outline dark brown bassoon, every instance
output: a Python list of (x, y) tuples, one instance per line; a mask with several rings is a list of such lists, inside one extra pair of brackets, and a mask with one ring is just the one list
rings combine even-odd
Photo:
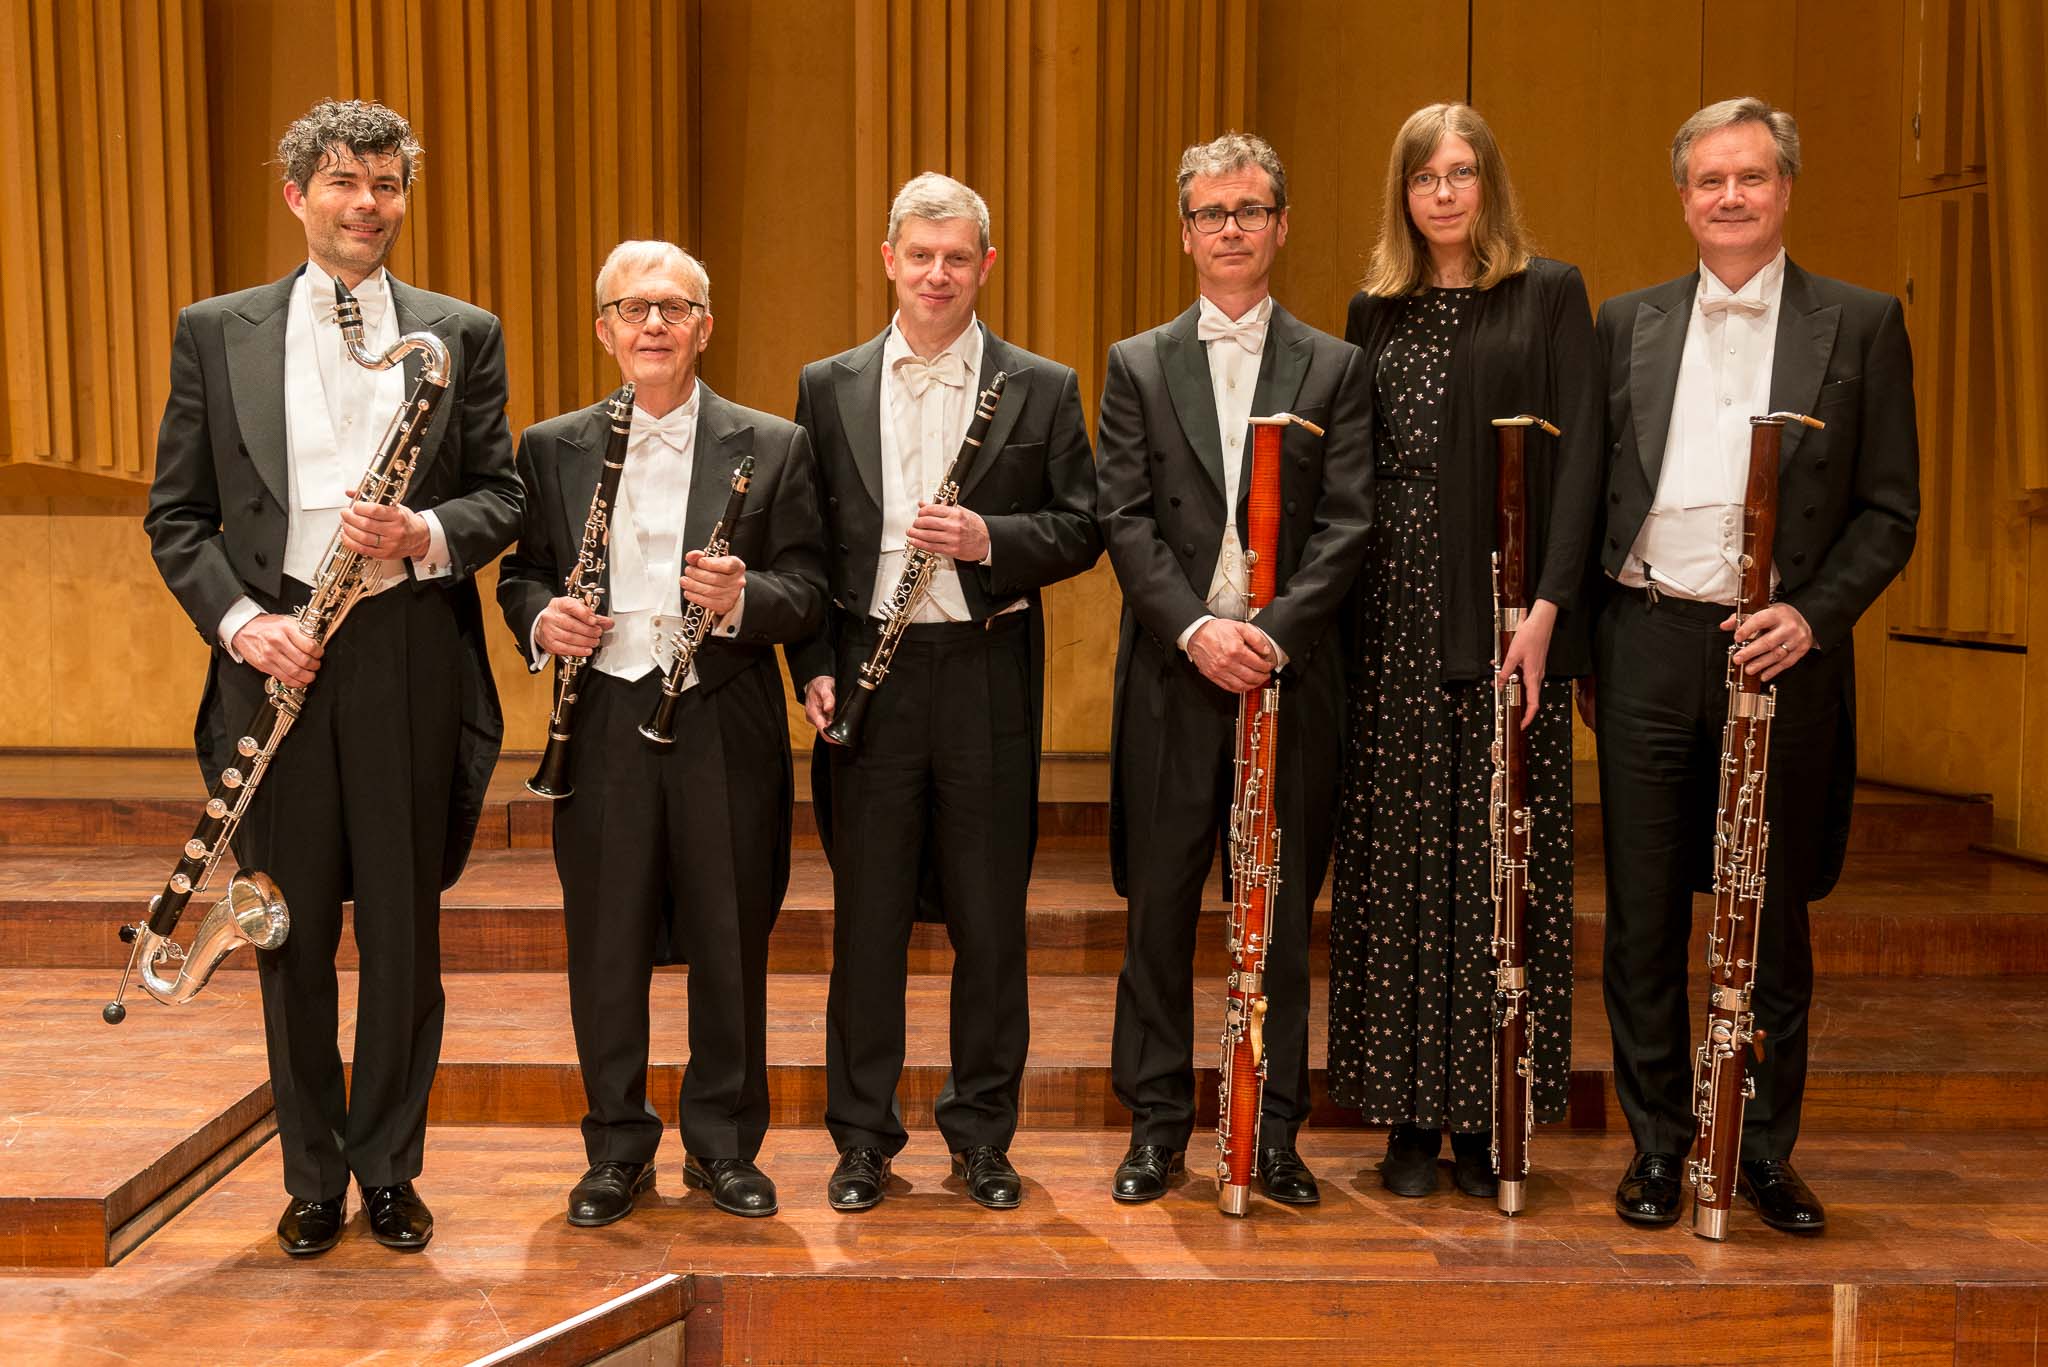
[(1752, 1005), (1769, 833), (1765, 812), (1770, 733), (1776, 693), (1737, 663), (1742, 622), (1770, 605), (1781, 433), (1787, 421), (1821, 429), (1823, 422), (1797, 413), (1777, 412), (1751, 419), (1750, 460), (1744, 500), (1735, 642), (1730, 643), (1726, 678), (1727, 704), (1714, 841), (1714, 915), (1707, 943), (1709, 1002), (1703, 1040), (1695, 1056), (1694, 1095), (1698, 1139), (1686, 1173), (1695, 1190), (1693, 1233), (1706, 1239), (1723, 1240), (1734, 1191), (1746, 1100), (1754, 1095), (1754, 1082), (1746, 1072), (1750, 1053), (1761, 1059), (1765, 1033), (1757, 1028)]
[[(1498, 1181), (1497, 1208), (1512, 1217), (1524, 1208), (1529, 1139), (1533, 1126), (1533, 1023), (1527, 984), (1527, 921), (1531, 828), (1525, 737), (1521, 723), (1529, 686), (1518, 671), (1495, 687), (1489, 804), (1490, 885), (1495, 919), (1491, 947), (1496, 964), (1493, 1027), (1491, 1125), (1491, 1158)], [(1496, 488), (1496, 549), (1492, 558), (1494, 625), (1493, 668), (1497, 677), (1528, 610), (1526, 435), (1532, 425), (1555, 437), (1561, 430), (1541, 417), (1525, 414), (1493, 421), (1498, 449)]]
[[(1240, 696), (1229, 841), (1232, 896), (1228, 933), (1230, 960), (1219, 1086), (1218, 1147), (1219, 1209), (1229, 1215), (1245, 1216), (1255, 1167), (1263, 1089), (1267, 1073), (1263, 1029), (1268, 1006), (1263, 982), (1280, 882), (1280, 844), (1276, 793), (1281, 687), (1276, 675), (1264, 685)], [(1291, 414), (1250, 418), (1253, 440), (1244, 535), (1251, 616), (1272, 601), (1278, 590), (1278, 544), (1282, 513), (1282, 446), (1287, 425), (1297, 424), (1321, 437), (1323, 429)]]

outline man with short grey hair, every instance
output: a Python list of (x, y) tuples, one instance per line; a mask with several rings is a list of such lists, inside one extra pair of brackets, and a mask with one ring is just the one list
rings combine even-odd
[[(1754, 1003), (1763, 1060), (1749, 1065), (1756, 1092), (1746, 1107), (1738, 1189), (1775, 1229), (1820, 1232), (1825, 1210), (1788, 1162), (1799, 1128), (1813, 979), (1807, 905), (1830, 891), (1842, 865), (1855, 772), (1853, 626), (1908, 560), (1918, 515), (1917, 450), (1910, 349), (1897, 299), (1806, 272), (1787, 257), (1782, 241), (1800, 153), (1791, 115), (1751, 97), (1708, 106), (1686, 122), (1672, 144), (1680, 208), (1699, 251), (1697, 271), (1606, 302), (1596, 332), (1607, 366), (1605, 531), (1597, 537), (1595, 679), (1581, 682), (1581, 706), (1597, 735), (1607, 888), (1604, 978), (1618, 1096), (1638, 1149), (1615, 1194), (1620, 1216), (1654, 1226), (1678, 1219), (1684, 1158), (1695, 1137), (1692, 1059), (1700, 1022), (1688, 1006), (1686, 967), (1693, 895), (1710, 865), (1729, 658), (1776, 692), (1765, 815), (1770, 826)], [(1786, 425), (1779, 468), (1773, 604), (1736, 624), (1751, 417), (1783, 410), (1817, 416), (1825, 429)]]
[[(1269, 275), (1289, 229), (1284, 168), (1263, 139), (1233, 132), (1184, 152), (1178, 179), (1183, 250), (1193, 259), (1200, 296), (1179, 318), (1111, 347), (1100, 417), (1096, 512), (1124, 598), (1115, 680), (1111, 828), (1112, 877), (1129, 904), (1126, 948), (1118, 989), (1111, 1078), (1118, 1098), (1132, 1113), (1131, 1146), (1111, 1179), (1114, 1199), (1133, 1203), (1162, 1197), (1181, 1164), (1195, 1121), (1193, 962), (1202, 895), (1229, 807), (1239, 696), (1279, 677), (1282, 717), (1275, 809), (1284, 838), (1266, 982), (1270, 1007), (1263, 1030), (1269, 1070), (1257, 1143), (1258, 1184), (1270, 1199), (1299, 1206), (1319, 1201), (1319, 1186), (1296, 1152), (1296, 1134), (1309, 1113), (1309, 915), (1326, 871), (1334, 830), (1344, 679), (1333, 628), (1365, 552), (1371, 511), (1370, 380), (1359, 348), (1303, 325), (1272, 300)], [(1285, 430), (1276, 597), (1248, 621), (1249, 563), (1241, 539), (1249, 481), (1249, 419), (1289, 412), (1321, 426), (1323, 435), (1292, 425)]]
[[(796, 418), (812, 435), (827, 523), (831, 594), (825, 629), (788, 654), (792, 679), (820, 736), (811, 768), (815, 811), (832, 868), (836, 925), (827, 1012), (827, 1125), (840, 1152), (827, 1199), (839, 1211), (868, 1209), (885, 1196), (891, 1161), (908, 1140), (895, 1096), (905, 1052), (906, 953), (914, 917), (941, 910), (954, 951), (950, 1074), (934, 1112), (968, 1196), (991, 1209), (1018, 1205), (1023, 1184), (1009, 1157), (1029, 1039), (1024, 905), (1035, 843), (1045, 649), (1041, 590), (1091, 567), (1101, 550), (1090, 508), (1092, 463), (1074, 371), (1005, 342), (975, 316), (975, 299), (995, 260), (982, 197), (952, 178), (926, 172), (906, 184), (893, 203), (881, 256), (899, 305), (887, 328), (864, 344), (803, 369)], [(911, 609), (887, 677), (869, 693), (862, 677), (912, 550), (938, 555), (928, 594)], [(961, 449), (980, 395), (999, 371), (1008, 377), (984, 439), (967, 463), (955, 504), (933, 501)], [(868, 698), (864, 727), (840, 745), (826, 731), (855, 696)]]

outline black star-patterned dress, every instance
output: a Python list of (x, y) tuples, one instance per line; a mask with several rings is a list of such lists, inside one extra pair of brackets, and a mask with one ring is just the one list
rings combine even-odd
[[(1328, 1085), (1333, 1100), (1360, 1109), (1367, 1123), (1408, 1123), (1457, 1133), (1490, 1129), (1493, 914), (1488, 823), (1494, 697), (1488, 681), (1444, 683), (1439, 641), (1441, 612), (1437, 453), (1451, 354), (1460, 320), (1474, 305), (1473, 289), (1432, 289), (1407, 301), (1375, 366), (1376, 486), (1371, 548), (1354, 597), (1356, 615), (1342, 799), (1333, 882)], [(1561, 1119), (1567, 1101), (1571, 1002), (1571, 743), (1569, 683), (1545, 682), (1537, 720), (1527, 732), (1532, 813), (1528, 934), (1538, 1118)]]

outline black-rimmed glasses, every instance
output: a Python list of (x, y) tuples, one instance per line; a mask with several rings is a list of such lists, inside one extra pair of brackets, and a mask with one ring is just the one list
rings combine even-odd
[(651, 314), (658, 311), (664, 322), (677, 327), (687, 322), (698, 312), (708, 312), (708, 305), (699, 301), (679, 297), (654, 300), (629, 296), (606, 302), (600, 306), (600, 311), (613, 310), (622, 321), (636, 325), (644, 323)]
[(1220, 232), (1227, 222), (1234, 221), (1241, 232), (1253, 234), (1264, 229), (1278, 211), (1277, 206), (1251, 204), (1228, 210), (1219, 206), (1207, 206), (1187, 211), (1185, 216), (1198, 232), (1206, 235)]

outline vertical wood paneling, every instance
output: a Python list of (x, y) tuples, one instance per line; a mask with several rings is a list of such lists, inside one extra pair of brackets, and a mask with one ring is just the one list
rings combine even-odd
[(2048, 236), (2048, 11), (2032, 0), (1986, 0), (1986, 45), (1992, 298), (1997, 338), (1995, 353), (1998, 406), (2007, 440), (2019, 449), (2023, 487), (2048, 490), (2048, 366)]
[(1981, 48), (1984, 0), (1908, 0), (1904, 33), (1905, 58), (1903, 64), (1904, 96), (1901, 122), (1900, 186), (1903, 193), (1949, 188), (1982, 180), (1986, 163)]

